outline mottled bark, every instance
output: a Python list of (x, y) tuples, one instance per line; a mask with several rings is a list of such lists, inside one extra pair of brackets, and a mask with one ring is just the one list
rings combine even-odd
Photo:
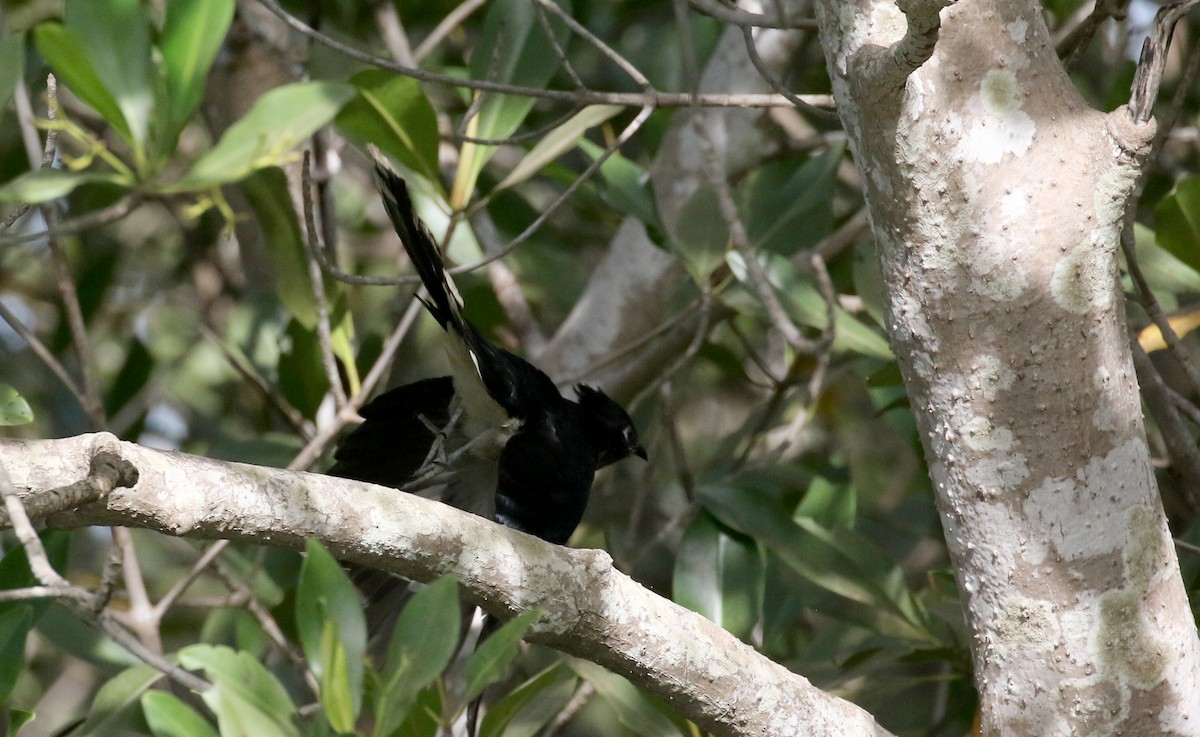
[(887, 292), (891, 338), (921, 430), (945, 531), (968, 615), (985, 734), (1010, 736), (1063, 734), (1183, 735), (1200, 733), (1200, 648), (1150, 465), (1115, 259), (1122, 215), (1153, 128), (1135, 125), (1124, 108), (1106, 115), (1089, 108), (1063, 72), (1036, 3), (1019, 0), (963, 0), (938, 14), (939, 2), (875, 0), (821, 0), (818, 15), (838, 107), (864, 179)]

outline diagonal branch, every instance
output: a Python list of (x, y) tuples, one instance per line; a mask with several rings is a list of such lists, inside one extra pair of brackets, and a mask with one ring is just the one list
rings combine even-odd
[(469, 598), (504, 618), (537, 607), (544, 612), (529, 638), (604, 665), (658, 695), (706, 731), (726, 737), (795, 734), (802, 724), (806, 735), (889, 735), (861, 708), (813, 687), (806, 679), (773, 662), (706, 619), (656, 595), (613, 568), (611, 558), (601, 550), (568, 550), (438, 503), (382, 487), (329, 477), (225, 462), (149, 449), (102, 434), (43, 441), (0, 440), (0, 462), (8, 467), (17, 487), (46, 488), (81, 474), (95, 447), (118, 448), (122, 457), (140, 470), (141, 480), (135, 488), (113, 490), (102, 509), (95, 506), (51, 518), (56, 525), (118, 524), (143, 527), (185, 537), (231, 539), (301, 549), (309, 538), (319, 540), (341, 558), (427, 582), (449, 572), (459, 577)]

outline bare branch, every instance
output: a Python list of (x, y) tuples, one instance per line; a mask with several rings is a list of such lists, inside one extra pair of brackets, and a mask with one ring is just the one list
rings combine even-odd
[[(54, 518), (59, 525), (112, 524), (137, 525), (187, 537), (243, 540), (300, 549), (308, 538), (319, 540), (342, 559), (387, 570), (424, 582), (450, 572), (458, 576), (468, 597), (502, 618), (537, 607), (544, 612), (529, 638), (609, 667), (661, 697), (704, 729), (728, 737), (791, 733), (790, 725), (806, 722), (809, 735), (888, 735), (862, 708), (818, 690), (805, 679), (776, 664), (704, 618), (650, 592), (615, 569), (604, 551), (566, 549), (421, 497), (349, 480), (217, 461), (120, 442), (120, 454), (140, 470), (142, 479), (135, 489), (113, 491), (103, 509), (91, 507)], [(48, 441), (0, 441), (0, 461), (12, 471), (14, 482), (26, 488), (52, 486), (55, 479), (80, 473), (98, 439), (96, 435)], [(101, 435), (105, 445), (118, 441)]]
[[(138, 482), (138, 472), (133, 466), (116, 454), (105, 450), (101, 450), (93, 456), (86, 477), (80, 481), (56, 488), (27, 495), (20, 494), (24, 512), (31, 519), (42, 519), (57, 512), (76, 508), (105, 498), (114, 488), (131, 487)], [(0, 527), (12, 524), (8, 515), (0, 513)]]

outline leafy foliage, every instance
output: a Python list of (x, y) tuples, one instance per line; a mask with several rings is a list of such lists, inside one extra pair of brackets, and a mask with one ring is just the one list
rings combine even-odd
[[(577, 545), (606, 546), (622, 570), (713, 620), (773, 659), (865, 705), (889, 729), (915, 734), (962, 735), (975, 717), (967, 643), (915, 428), (888, 344), (873, 243), (850, 227), (862, 205), (839, 134), (814, 120), (799, 135), (787, 114), (753, 117), (772, 155), (745, 161), (728, 184), (752, 257), (730, 246), (731, 229), (717, 189), (691, 168), (699, 149), (671, 150), (694, 110), (659, 109), (620, 151), (605, 151), (637, 110), (609, 104), (560, 105), (511, 94), (462, 92), (350, 63), (315, 45), (303, 62), (308, 79), (247, 90), (226, 67), (249, 64), (226, 40), (236, 16), (234, 0), (68, 0), (6, 10), (0, 46), (0, 217), (34, 206), (0, 233), (24, 242), (0, 245), (0, 298), (82, 388), (85, 367), (101, 409), (85, 409), (23, 338), (0, 323), (0, 426), (15, 437), (52, 437), (107, 427), (124, 439), (265, 465), (285, 466), (334, 420), (333, 385), (357, 396), (399, 319), (407, 289), (370, 287), (312, 274), (313, 238), (296, 210), (295, 167), (314, 133), (333, 154), (317, 167), (320, 246), (340, 269), (361, 276), (394, 276), (404, 267), (367, 175), (365, 148), (371, 143), (407, 175), (424, 216), (459, 263), (492, 253), (528, 229), (566, 187), (582, 185), (504, 261), (509, 270), (458, 277), (474, 321), (499, 342), (529, 352), (573, 311), (596, 263), (622, 224), (635, 226), (685, 271), (643, 341), (665, 341), (704, 305), (704, 330), (678, 344), (677, 363), (648, 372), (666, 381), (633, 409), (654, 460), (648, 468), (620, 465), (600, 476)], [(311, 542), (305, 555), (232, 544), (192, 579), (201, 549), (162, 536), (136, 535), (133, 577), (159, 602), (183, 579), (190, 588), (153, 623), (166, 657), (213, 684), (201, 694), (160, 690), (161, 676), (47, 598), (0, 604), (0, 691), (9, 735), (33, 717), (46, 733), (78, 723), (70, 734), (213, 735), (440, 735), (480, 692), (488, 695), (482, 735), (532, 737), (564, 718), (573, 734), (606, 737), (696, 734), (694, 727), (618, 675), (520, 642), (536, 611), (507, 623), (471, 655), (456, 659), (463, 637), (457, 582), (442, 579), (413, 594), (396, 620), (385, 653), (372, 653), (359, 598), (333, 555)], [(578, 74), (595, 88), (637, 92), (636, 85), (557, 16), (526, 0), (498, 0), (465, 21), (420, 63), (422, 69), (470, 80), (569, 90)], [(1135, 239), (1141, 267), (1178, 333), (1194, 344), (1200, 277), (1200, 179), (1159, 172), (1149, 180)], [(685, 59), (708, 60), (724, 27), (700, 15), (678, 23), (669, 4), (558, 2), (662, 89), (690, 90), (697, 80)], [(92, 586), (106, 557), (107, 535), (82, 530), (43, 535), (55, 568)], [(325, 3), (324, 30), (363, 50), (381, 47), (372, 2)], [(824, 363), (780, 342), (753, 267), (757, 266), (785, 314), (810, 341), (831, 337)], [(441, 370), (431, 332), (419, 326), (405, 339), (394, 369), (395, 382)], [(37, 115), (35, 135), (58, 137), (55, 165), (30, 164), (13, 96), (26, 94)], [(1080, 86), (1097, 105), (1129, 87), (1100, 63), (1077, 66)], [(77, 698), (32, 714), (69, 662), (89, 670)], [(415, 40), (430, 35), (452, 3), (398, 4)], [(34, 586), (22, 548), (6, 537), (0, 589)], [(825, 89), (820, 49), (810, 43), (797, 54), (795, 88)], [(58, 285), (65, 274), (78, 298), (88, 365), (76, 354), (72, 312)], [(66, 223), (123, 210), (48, 241), (37, 236), (52, 209)], [(825, 250), (832, 306), (808, 257), (819, 243)], [(242, 107), (227, 126), (201, 111), (235, 97)], [(511, 277), (523, 296), (524, 313), (491, 286)], [(133, 592), (118, 587), (116, 609), (148, 613)], [(1076, 13), (1078, 1), (1048, 3), (1056, 24)], [(1177, 170), (1195, 169), (1196, 151), (1171, 148)], [(48, 107), (46, 71), (58, 78), (58, 103)], [(581, 171), (608, 153), (595, 176), (581, 184)], [(1149, 320), (1136, 305), (1130, 320), (1140, 330)], [(1143, 329), (1147, 350), (1166, 345)]]

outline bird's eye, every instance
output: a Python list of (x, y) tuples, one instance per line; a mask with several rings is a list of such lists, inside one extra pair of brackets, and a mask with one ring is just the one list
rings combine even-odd
[(626, 443), (632, 442), (634, 433), (634, 429), (630, 426), (623, 427), (623, 438)]

